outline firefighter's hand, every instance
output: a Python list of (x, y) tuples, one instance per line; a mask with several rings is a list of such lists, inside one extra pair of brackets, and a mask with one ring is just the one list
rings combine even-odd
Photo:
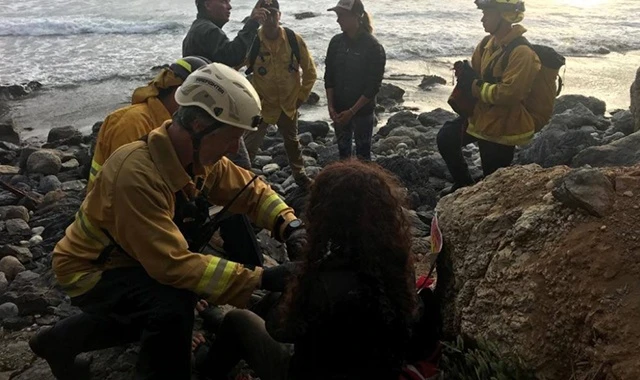
[(296, 260), (300, 258), (305, 247), (307, 243), (307, 234), (305, 228), (298, 228), (290, 233), (286, 238), (285, 242), (288, 256), (290, 260)]
[(468, 61), (463, 61), (463, 67), (458, 77), (458, 85), (461, 90), (466, 93), (471, 93), (471, 87), (474, 80), (478, 79), (477, 73), (473, 70)]
[(263, 269), (261, 288), (265, 290), (276, 292), (284, 292), (286, 286), (290, 281), (291, 276), (295, 274), (299, 263), (295, 262), (288, 262), (277, 266)]

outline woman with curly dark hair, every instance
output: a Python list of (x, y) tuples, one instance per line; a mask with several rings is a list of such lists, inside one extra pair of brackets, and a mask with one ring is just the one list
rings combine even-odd
[[(224, 379), (239, 359), (245, 359), (262, 380), (295, 379), (397, 379), (404, 357), (416, 305), (409, 224), (402, 209), (404, 201), (402, 193), (394, 177), (377, 165), (350, 160), (335, 163), (324, 169), (317, 177), (311, 189), (306, 216), (309, 241), (305, 255), (279, 303), (267, 317), (266, 323), (257, 315), (245, 310), (233, 310), (225, 316), (214, 344), (209, 353), (209, 364), (204, 373), (214, 379)], [(291, 356), (291, 346), (282, 343), (292, 343), (294, 352)]]

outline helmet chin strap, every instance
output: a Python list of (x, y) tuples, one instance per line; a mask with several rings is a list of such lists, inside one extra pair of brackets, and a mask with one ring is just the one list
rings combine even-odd
[(203, 130), (199, 132), (195, 132), (190, 128), (186, 129), (190, 136), (192, 141), (193, 157), (192, 157), (194, 169), (202, 168), (203, 165), (201, 164), (199, 155), (201, 143), (203, 138), (207, 135), (213, 132), (223, 126), (223, 124), (218, 122), (214, 124), (207, 127)]

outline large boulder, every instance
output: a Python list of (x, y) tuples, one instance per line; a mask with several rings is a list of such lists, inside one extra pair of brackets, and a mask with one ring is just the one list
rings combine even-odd
[(613, 114), (611, 119), (613, 126), (607, 130), (607, 134), (614, 134), (618, 132), (622, 132), (625, 136), (634, 132), (635, 123), (633, 115), (629, 110), (625, 110)]
[(310, 132), (315, 140), (317, 138), (322, 138), (326, 137), (330, 129), (328, 123), (323, 121), (307, 122), (300, 119), (298, 127), (298, 133), (300, 134)]
[(394, 174), (398, 177), (409, 192), (409, 199), (413, 199), (415, 203), (411, 205), (414, 209), (423, 205), (434, 207), (436, 203), (436, 195), (434, 190), (429, 184), (429, 169), (426, 165), (426, 161), (418, 161), (399, 156), (385, 158), (381, 157), (375, 162), (385, 169)]
[(59, 172), (62, 164), (61, 160), (55, 152), (51, 150), (41, 149), (30, 154), (27, 160), (26, 165), (28, 173), (48, 175), (54, 175)]
[(410, 111), (402, 111), (395, 114), (389, 118), (386, 125), (382, 127), (378, 130), (377, 135), (383, 136), (387, 136), (394, 129), (403, 126), (410, 127), (414, 127), (422, 125), (418, 119), (418, 115)]
[(630, 108), (632, 113), (634, 117), (635, 127), (634, 131), (640, 131), (640, 68), (637, 69), (635, 80), (630, 89), (630, 93), (631, 103)]
[(593, 126), (598, 129), (603, 130), (609, 127), (610, 122), (603, 118), (597, 116), (588, 108), (581, 103), (577, 103), (576, 106), (561, 113), (554, 115), (549, 122), (550, 125), (563, 126), (572, 129), (576, 129), (585, 126)]
[(522, 147), (517, 155), (516, 162), (522, 164), (536, 163), (544, 167), (549, 167), (559, 165), (569, 165), (576, 154), (585, 149), (600, 144), (589, 132), (582, 130), (571, 130), (564, 127), (550, 125), (542, 130), (528, 145)]
[(21, 272), (26, 271), (24, 265), (16, 258), (12, 256), (4, 256), (0, 261), (0, 272), (5, 274), (6, 278), (9, 282), (13, 281), (16, 276)]
[(567, 110), (575, 108), (578, 104), (583, 105), (591, 111), (594, 115), (601, 116), (606, 112), (606, 104), (605, 102), (594, 97), (586, 97), (588, 96), (569, 94), (571, 95), (563, 95), (556, 99), (554, 106), (554, 114), (559, 114), (564, 112)]
[(395, 85), (388, 83), (382, 83), (379, 93), (377, 95), (377, 103), (386, 107), (390, 107), (398, 103), (403, 102), (403, 98), (405, 91), (401, 88)]
[(585, 165), (589, 165), (593, 167), (614, 166), (631, 166), (640, 163), (640, 130), (630, 135), (603, 146), (591, 147), (583, 150), (573, 158), (571, 165), (575, 167), (579, 167)]
[(13, 123), (9, 120), (0, 122), (0, 141), (14, 144), (19, 145), (20, 143), (20, 135), (15, 129)]
[(418, 117), (419, 122), (424, 126), (428, 127), (441, 126), (448, 121), (454, 120), (458, 115), (454, 113), (441, 108), (437, 108), (432, 111), (421, 113)]
[(418, 87), (426, 91), (431, 91), (431, 89), (437, 85), (446, 85), (447, 81), (443, 78), (439, 76), (435, 75), (424, 75), (421, 82)]
[(19, 273), (10, 284), (8, 289), (4, 295), (0, 296), (0, 304), (7, 302), (13, 303), (17, 305), (22, 315), (46, 314), (50, 313), (50, 306), (56, 306), (60, 304), (64, 295), (58, 289), (52, 289), (46, 280), (41, 276), (36, 273), (27, 270)]
[(440, 200), (437, 209), (445, 244), (437, 263), (437, 294), (442, 304), (445, 334), (450, 337), (461, 334), (488, 339), (503, 353), (515, 353), (522, 357), (526, 367), (535, 369), (539, 378), (555, 380), (594, 378), (594, 374), (604, 370), (607, 379), (640, 379), (637, 341), (640, 336), (640, 290), (635, 284), (640, 275), (638, 236), (635, 232), (640, 224), (640, 212), (637, 208), (638, 197), (628, 194), (640, 194), (640, 165), (632, 168), (598, 169), (600, 173), (616, 184), (624, 177), (626, 185), (624, 192), (617, 188), (606, 216), (599, 217), (556, 201), (550, 191), (572, 169), (562, 166), (544, 169), (534, 164), (501, 169), (474, 186), (462, 189)]
[(50, 130), (48, 134), (47, 141), (48, 143), (63, 142), (69, 143), (70, 140), (75, 142), (76, 144), (81, 142), (82, 138), (82, 135), (78, 129), (72, 126), (65, 126), (61, 127), (55, 127)]

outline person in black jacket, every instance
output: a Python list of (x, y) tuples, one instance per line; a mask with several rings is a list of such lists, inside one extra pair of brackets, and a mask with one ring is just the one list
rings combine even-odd
[(251, 44), (256, 36), (260, 24), (265, 21), (269, 11), (261, 6), (264, 0), (258, 1), (245, 25), (234, 40), (230, 41), (222, 28), (229, 20), (231, 9), (230, 0), (195, 0), (198, 13), (183, 41), (182, 48), (183, 57), (192, 55), (205, 57), (212, 62), (217, 62), (234, 67), (243, 63)]
[(375, 164), (354, 160), (343, 160), (329, 165), (317, 176), (311, 190), (307, 211), (308, 242), (302, 261), (292, 276), (285, 280), (286, 289), (278, 304), (268, 313), (266, 321), (248, 310), (234, 310), (226, 314), (203, 365), (199, 366), (200, 374), (210, 379), (225, 379), (229, 371), (243, 358), (262, 380), (334, 380), (397, 379), (405, 356), (416, 305), (411, 248), (410, 224), (402, 208), (404, 201), (400, 187), (394, 176)]
[(337, 13), (337, 21), (343, 32), (333, 37), (329, 44), (326, 56), (325, 83), (329, 114), (334, 124), (341, 159), (350, 157), (352, 150), (352, 140), (355, 134), (356, 154), (360, 159), (371, 160), (371, 139), (374, 126), (376, 122), (374, 111), (375, 107), (375, 98), (380, 89), (385, 67), (386, 59), (384, 48), (372, 34), (371, 17), (365, 10), (361, 0), (340, 0), (336, 6), (328, 9)]

